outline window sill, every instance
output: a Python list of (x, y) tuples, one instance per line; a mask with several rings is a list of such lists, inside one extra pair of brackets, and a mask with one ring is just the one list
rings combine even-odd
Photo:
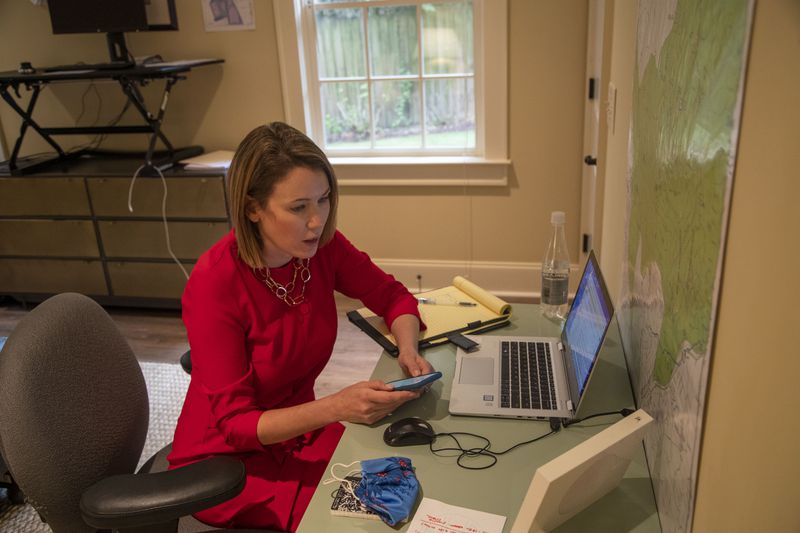
[(508, 183), (508, 170), (511, 164), (511, 160), (490, 160), (478, 157), (440, 156), (428, 157), (331, 157), (330, 161), (336, 171), (338, 184), (343, 187), (354, 186), (492, 186), (505, 187)]

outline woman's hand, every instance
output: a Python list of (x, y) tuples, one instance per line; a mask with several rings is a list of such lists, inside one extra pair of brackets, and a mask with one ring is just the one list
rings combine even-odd
[(414, 377), (434, 371), (432, 365), (419, 355), (418, 351), (419, 329), (419, 320), (415, 315), (405, 314), (396, 318), (392, 324), (391, 329), (392, 333), (396, 339), (399, 350), (398, 363), (405, 374), (410, 377)]
[(425, 359), (415, 350), (411, 349), (405, 351), (401, 351), (398, 357), (398, 364), (405, 374), (410, 377), (414, 377), (433, 372), (434, 370), (431, 364)]
[(338, 420), (358, 423), (371, 424), (387, 416), (404, 403), (420, 396), (421, 391), (395, 391), (383, 382), (378, 380), (360, 382), (350, 386), (329, 397), (332, 401)]

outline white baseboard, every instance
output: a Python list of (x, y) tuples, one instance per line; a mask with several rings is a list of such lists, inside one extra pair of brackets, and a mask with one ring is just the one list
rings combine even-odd
[[(451, 285), (453, 278), (457, 275), (464, 276), (496, 296), (508, 298), (539, 298), (541, 288), (541, 263), (470, 261), (374, 259), (375, 263), (385, 271), (391, 274), (414, 293), (420, 288), (424, 291)], [(579, 265), (573, 264), (570, 271), (570, 292), (574, 292), (580, 275)], [(421, 275), (421, 281), (417, 281), (417, 275)]]

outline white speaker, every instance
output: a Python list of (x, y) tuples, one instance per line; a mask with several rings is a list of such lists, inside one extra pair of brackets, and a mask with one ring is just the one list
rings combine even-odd
[(555, 528), (615, 488), (621, 481), (635, 453), (639, 450), (646, 429), (653, 421), (652, 417), (640, 409), (537, 469), (512, 527), (511, 533), (547, 532)]

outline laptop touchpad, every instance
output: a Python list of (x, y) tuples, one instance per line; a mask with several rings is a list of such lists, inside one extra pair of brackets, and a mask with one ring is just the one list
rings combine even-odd
[(494, 383), (493, 374), (495, 361), (491, 358), (475, 358), (469, 357), (462, 360), (460, 376), (459, 377), (459, 384), (482, 385), (491, 385)]

